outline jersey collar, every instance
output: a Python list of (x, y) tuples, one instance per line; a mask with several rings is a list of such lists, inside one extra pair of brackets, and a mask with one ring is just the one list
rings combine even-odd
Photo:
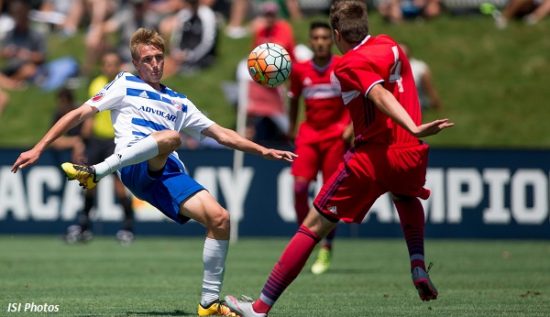
[(366, 43), (371, 37), (371, 35), (367, 35), (362, 41), (353, 48), (353, 50), (356, 50), (357, 49)]

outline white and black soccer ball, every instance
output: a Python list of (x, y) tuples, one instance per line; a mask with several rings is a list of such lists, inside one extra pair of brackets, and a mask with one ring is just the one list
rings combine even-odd
[(249, 55), (247, 64), (249, 73), (252, 79), (259, 84), (269, 87), (276, 87), (286, 81), (290, 75), (291, 69), (291, 61), (289, 53), (280, 45), (273, 43), (265, 43), (258, 46), (251, 51)]

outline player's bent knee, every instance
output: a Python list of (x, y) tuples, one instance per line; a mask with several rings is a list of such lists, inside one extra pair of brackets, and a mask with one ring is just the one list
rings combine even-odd
[(219, 230), (223, 231), (225, 230), (229, 230), (230, 224), (230, 216), (228, 211), (222, 208), (221, 208), (214, 211), (210, 212), (208, 216), (207, 227), (208, 227), (214, 230)]
[(294, 183), (294, 192), (297, 193), (308, 193), (309, 189), (309, 182), (305, 180), (296, 180)]
[(179, 132), (172, 130), (166, 130), (165, 132), (167, 141), (169, 142), (176, 147), (178, 147), (182, 144), (181, 139)]
[(154, 138), (155, 138), (158, 144), (160, 152), (170, 151), (174, 151), (180, 147), (182, 143), (180, 135), (177, 131), (171, 130), (164, 130), (154, 134)]

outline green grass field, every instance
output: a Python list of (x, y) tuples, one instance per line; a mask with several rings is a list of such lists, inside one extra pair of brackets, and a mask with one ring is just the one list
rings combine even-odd
[[(315, 276), (305, 270), (280, 299), (270, 315), (274, 317), (303, 316), (484, 316), (489, 317), (550, 316), (550, 243), (543, 241), (428, 240), (426, 245), (428, 258), (435, 263), (431, 275), (440, 292), (440, 298), (434, 302), (424, 303), (420, 301), (411, 283), (408, 268), (406, 248), (402, 240), (340, 239), (337, 243), (332, 270), (321, 276)], [(180, 237), (152, 238), (139, 237), (133, 245), (126, 247), (119, 246), (113, 238), (98, 238), (87, 245), (66, 245), (56, 237), (1, 236), (0, 244), (0, 316), (35, 316), (41, 314), (7, 313), (8, 303), (59, 304), (59, 312), (47, 314), (57, 316), (194, 316), (200, 295), (202, 239)], [(287, 240), (283, 238), (271, 239), (243, 239), (230, 248), (223, 294), (257, 296)]]

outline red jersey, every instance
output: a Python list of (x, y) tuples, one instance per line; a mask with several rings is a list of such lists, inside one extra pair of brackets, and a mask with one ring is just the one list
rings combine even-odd
[(269, 42), (275, 43), (280, 45), (287, 50), (289, 54), (292, 61), (295, 61), (294, 55), (294, 51), (295, 43), (292, 29), (291, 25), (287, 22), (283, 20), (279, 20), (275, 22), (272, 28), (269, 29), (264, 26), (259, 28), (255, 33), (253, 37), (253, 48), (259, 45), (264, 43)]
[(301, 124), (300, 133), (311, 134), (303, 130), (314, 130), (317, 135), (322, 134), (322, 138), (325, 139), (336, 137), (341, 137), (344, 130), (350, 122), (350, 116), (342, 101), (340, 87), (331, 78), (334, 74), (334, 67), (341, 57), (337, 56), (333, 56), (330, 62), (326, 66), (322, 67), (317, 66), (312, 60), (294, 63), (290, 78), (290, 87), (289, 96), (295, 98), (303, 95), (305, 107), (305, 121)]
[(408, 59), (397, 43), (387, 35), (371, 36), (369, 35), (358, 45), (344, 55), (335, 70), (335, 76), (341, 85), (343, 103), (348, 107), (352, 118), (356, 140), (356, 145), (366, 142), (371, 144), (418, 143), (417, 138), (396, 123), (378, 109), (375, 104), (366, 97), (374, 85), (382, 84), (384, 88), (391, 92), (408, 113), (417, 125), (421, 123), (421, 110), (411, 69)]

